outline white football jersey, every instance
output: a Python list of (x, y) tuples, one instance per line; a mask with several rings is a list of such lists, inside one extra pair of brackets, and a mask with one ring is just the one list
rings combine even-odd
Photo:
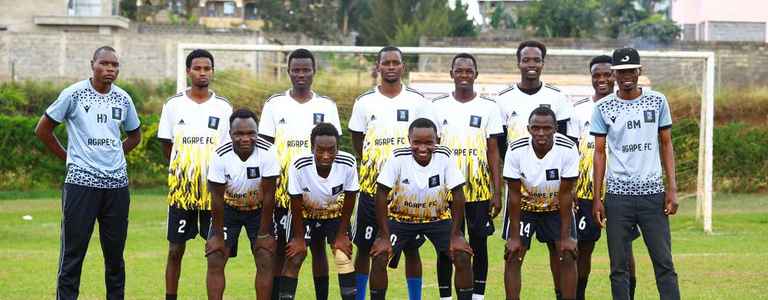
[(394, 156), (385, 163), (378, 177), (378, 183), (391, 188), (391, 200), (389, 204), (389, 217), (400, 222), (415, 223), (427, 223), (435, 221), (450, 219), (449, 203), (452, 199), (451, 190), (465, 182), (464, 176), (460, 172), (455, 159), (450, 153), (450, 149), (443, 146), (437, 146), (428, 165), (422, 166), (416, 162), (410, 148), (402, 148), (394, 150)]
[(553, 148), (542, 158), (537, 157), (533, 149), (531, 137), (524, 137), (511, 142), (506, 153), (503, 174), (504, 178), (510, 180), (521, 180), (523, 192), (522, 203), (522, 210), (532, 212), (542, 212), (557, 211), (559, 207), (557, 196), (559, 191), (561, 179), (576, 179), (578, 175), (579, 154), (576, 144), (567, 137), (555, 132)]
[(522, 137), (530, 136), (527, 130), (528, 122), (530, 115), (535, 108), (542, 106), (546, 106), (553, 110), (558, 121), (567, 120), (573, 117), (573, 106), (564, 93), (558, 89), (550, 85), (544, 84), (536, 94), (529, 95), (521, 91), (516, 84), (504, 90), (500, 91), (496, 99), (501, 111), (501, 117), (503, 125), (507, 127), (507, 141), (510, 142)]
[(433, 100), (435, 116), (441, 125), (441, 140), (440, 144), (449, 148), (467, 182), (463, 188), (467, 202), (484, 201), (490, 199), (492, 194), (490, 169), (487, 157), (487, 138), (503, 134), (499, 108), (494, 100), (480, 96), (467, 102), (460, 102), (453, 97), (446, 95)]
[(256, 147), (250, 156), (244, 161), (234, 152), (232, 142), (223, 145), (217, 149), (209, 168), (208, 181), (227, 185), (224, 197), (226, 204), (241, 210), (252, 210), (261, 208), (263, 197), (261, 190), (261, 179), (265, 177), (274, 177), (279, 175), (279, 166), (276, 154), (273, 147), (268, 142), (261, 139), (257, 139)]
[(359, 188), (355, 158), (349, 153), (339, 151), (332, 165), (329, 175), (325, 178), (318, 175), (313, 154), (300, 156), (291, 164), (289, 172), (288, 191), (291, 196), (303, 195), (304, 217), (310, 219), (329, 219), (341, 216), (344, 198), (344, 192), (357, 192)]
[(274, 143), (280, 161), (281, 175), (278, 181), (275, 198), (278, 206), (288, 208), (289, 198), (287, 190), (288, 169), (290, 164), (297, 156), (306, 154), (311, 152), (310, 139), (311, 132), (316, 124), (323, 122), (333, 124), (341, 135), (342, 131), (337, 108), (335, 101), (312, 92), (312, 98), (304, 103), (300, 103), (290, 96), (290, 90), (276, 94), (267, 99), (262, 110), (259, 127), (259, 134), (274, 138)]
[(210, 209), (210, 194), (207, 189), (206, 174), (210, 160), (214, 155), (214, 150), (219, 146), (229, 141), (229, 118), (233, 111), (231, 104), (224, 98), (216, 95), (212, 91), (210, 98), (202, 103), (198, 103), (189, 98), (186, 90), (175, 95), (167, 100), (163, 107), (158, 128), (158, 139), (173, 143), (168, 172), (168, 184), (169, 190), (168, 199), (169, 205), (176, 205), (185, 209)]
[(409, 147), (408, 134), (408, 128), (413, 121), (419, 118), (428, 118), (437, 123), (433, 116), (432, 103), (419, 92), (404, 85), (400, 94), (393, 98), (387, 97), (380, 93), (378, 86), (359, 96), (354, 104), (348, 130), (365, 134), (360, 165), (360, 183), (362, 192), (372, 195), (376, 193), (376, 180), (382, 166), (392, 155), (392, 151), (398, 147)]

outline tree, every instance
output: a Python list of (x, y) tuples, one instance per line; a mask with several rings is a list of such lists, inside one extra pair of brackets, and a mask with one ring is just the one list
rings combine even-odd
[(291, 32), (295, 32), (302, 33), (311, 37), (323, 40), (329, 40), (334, 37), (338, 27), (337, 19), (338, 1), (328, 0), (290, 0), (286, 1), (274, 0), (269, 1), (259, 1), (256, 5), (259, 17), (265, 22), (264, 31)]
[(640, 38), (652, 42), (669, 43), (675, 40), (680, 36), (681, 28), (672, 21), (667, 19), (662, 14), (655, 14), (632, 25), (627, 29), (627, 33), (634, 38)]
[(533, 2), (520, 12), (519, 19), (522, 24), (533, 28), (538, 36), (545, 37), (585, 37), (594, 35), (596, 28), (596, 21), (599, 20), (599, 4), (597, 0), (542, 0)]
[(361, 34), (360, 39), (361, 44), (368, 45), (384, 45), (417, 46), (421, 37), (475, 36), (477, 32), (475, 25), (468, 18), (466, 11), (466, 6), (457, 1), (454, 9), (450, 9), (445, 0), (370, 0), (370, 16), (361, 22), (359, 29)]

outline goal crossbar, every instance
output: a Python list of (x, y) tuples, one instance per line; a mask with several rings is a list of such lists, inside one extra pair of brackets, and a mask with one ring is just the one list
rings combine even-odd
[[(713, 163), (714, 98), (715, 92), (715, 53), (710, 51), (638, 51), (642, 57), (682, 58), (702, 59), (704, 63), (700, 121), (700, 130), (698, 162), (696, 218), (703, 216), (703, 228), (706, 233), (712, 233)], [(318, 45), (281, 45), (259, 44), (216, 44), (180, 43), (177, 47), (177, 90), (180, 91), (186, 88), (186, 78), (185, 53), (190, 50), (197, 49), (228, 51), (263, 52), (288, 52), (300, 48), (304, 48), (314, 52), (369, 54), (376, 54), (382, 47), (360, 46)], [(435, 47), (399, 47), (403, 52), (409, 54), (456, 54), (464, 52), (481, 55), (516, 56), (516, 49), (510, 48)], [(548, 49), (548, 55), (571, 56), (594, 56), (611, 53), (613, 49)]]

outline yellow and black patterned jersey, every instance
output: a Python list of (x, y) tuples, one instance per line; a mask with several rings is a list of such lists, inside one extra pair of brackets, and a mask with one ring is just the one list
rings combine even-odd
[(489, 200), (492, 195), (492, 179), (487, 158), (487, 139), (503, 134), (502, 126), (500, 118), (500, 110), (494, 100), (479, 96), (467, 102), (460, 102), (453, 97), (445, 95), (432, 100), (436, 118), (441, 125), (441, 145), (448, 147), (451, 151), (461, 172), (467, 181), (463, 188), (467, 202), (484, 201)]
[(576, 179), (578, 175), (579, 156), (576, 144), (564, 135), (555, 132), (554, 144), (548, 153), (542, 158), (538, 158), (534, 151), (530, 137), (522, 138), (511, 142), (506, 152), (503, 175), (506, 180), (520, 180), (522, 184), (522, 197), (521, 210), (531, 212), (544, 212), (557, 211), (559, 207), (558, 196), (561, 179)]
[(580, 154), (579, 171), (579, 177), (576, 183), (575, 189), (576, 197), (579, 199), (593, 200), (593, 158), (595, 146), (595, 138), (590, 133), (590, 124), (592, 117), (592, 113), (594, 109), (594, 103), (590, 97), (577, 101), (574, 105), (575, 116), (571, 120), (572, 126), (569, 128), (574, 128), (579, 138), (579, 150)]
[(234, 152), (232, 143), (226, 143), (217, 149), (209, 167), (207, 180), (212, 182), (224, 184), (225, 188), (224, 200), (226, 204), (240, 210), (254, 210), (262, 207), (261, 179), (267, 177), (275, 177), (279, 175), (279, 164), (274, 149), (269, 142), (258, 139), (252, 154), (244, 161)]
[(272, 96), (266, 100), (262, 111), (258, 130), (260, 134), (274, 138), (274, 142), (281, 167), (281, 175), (278, 179), (276, 189), (275, 200), (278, 207), (288, 208), (290, 199), (287, 189), (288, 183), (288, 172), (290, 163), (298, 156), (311, 153), (310, 140), (311, 131), (317, 123), (325, 122), (334, 125), (341, 134), (338, 112), (335, 102), (329, 98), (312, 93), (313, 97), (307, 102), (301, 103), (292, 98), (289, 90)]
[(345, 192), (357, 192), (359, 188), (357, 173), (357, 167), (355, 159), (351, 154), (339, 150), (333, 163), (329, 175), (324, 178), (318, 175), (314, 154), (303, 155), (299, 157), (291, 164), (289, 174), (288, 192), (293, 196), (301, 195), (303, 200), (304, 218), (311, 219), (327, 219), (341, 217)]
[(530, 136), (527, 130), (528, 120), (532, 111), (538, 107), (542, 106), (546, 106), (554, 111), (558, 121), (569, 120), (573, 114), (573, 106), (564, 94), (558, 89), (548, 84), (543, 84), (539, 91), (532, 95), (527, 94), (523, 92), (515, 85), (501, 91), (495, 99), (500, 108), (503, 126), (507, 127), (507, 141), (510, 142), (522, 137)]
[(400, 222), (411, 223), (427, 223), (451, 218), (449, 204), (452, 198), (451, 190), (465, 182), (464, 177), (460, 172), (455, 161), (447, 147), (437, 146), (428, 165), (422, 166), (416, 162), (410, 148), (399, 148), (394, 151), (394, 157), (385, 163), (378, 177), (378, 183), (391, 188), (391, 200), (389, 204), (389, 217)]
[(393, 98), (382, 95), (377, 87), (359, 96), (354, 104), (348, 130), (365, 134), (359, 171), (361, 191), (370, 195), (374, 195), (376, 190), (376, 182), (381, 166), (392, 157), (392, 151), (397, 148), (408, 146), (408, 128), (412, 121), (422, 117), (430, 118), (435, 123), (431, 103), (425, 99), (422, 94), (415, 90), (404, 86), (400, 94)]
[(164, 141), (173, 143), (169, 167), (168, 184), (169, 189), (168, 200), (169, 205), (176, 206), (185, 209), (196, 209), (209, 210), (211, 197), (207, 187), (207, 171), (209, 162), (218, 146), (229, 141), (229, 118), (232, 113), (232, 107), (227, 100), (212, 93), (210, 98), (204, 102), (199, 104), (188, 97), (186, 91), (177, 94), (169, 99), (163, 107), (158, 130), (158, 138)]

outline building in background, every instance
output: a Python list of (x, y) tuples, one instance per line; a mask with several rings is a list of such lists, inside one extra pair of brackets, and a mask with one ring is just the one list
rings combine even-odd
[(763, 42), (768, 41), (768, 12), (768, 1), (762, 0), (732, 0), (726, 1), (704, 0), (671, 0), (670, 14), (673, 21), (681, 25), (683, 30), (682, 35), (682, 40), (709, 41), (740, 41)]
[(61, 30), (72, 31), (92, 31), (110, 35), (114, 30), (128, 29), (130, 22), (127, 18), (119, 16), (119, 8), (120, 0), (60, 0), (58, 1), (14, 1), (13, 5), (4, 5), (0, 11), (0, 30), (12, 32), (57, 31)]

